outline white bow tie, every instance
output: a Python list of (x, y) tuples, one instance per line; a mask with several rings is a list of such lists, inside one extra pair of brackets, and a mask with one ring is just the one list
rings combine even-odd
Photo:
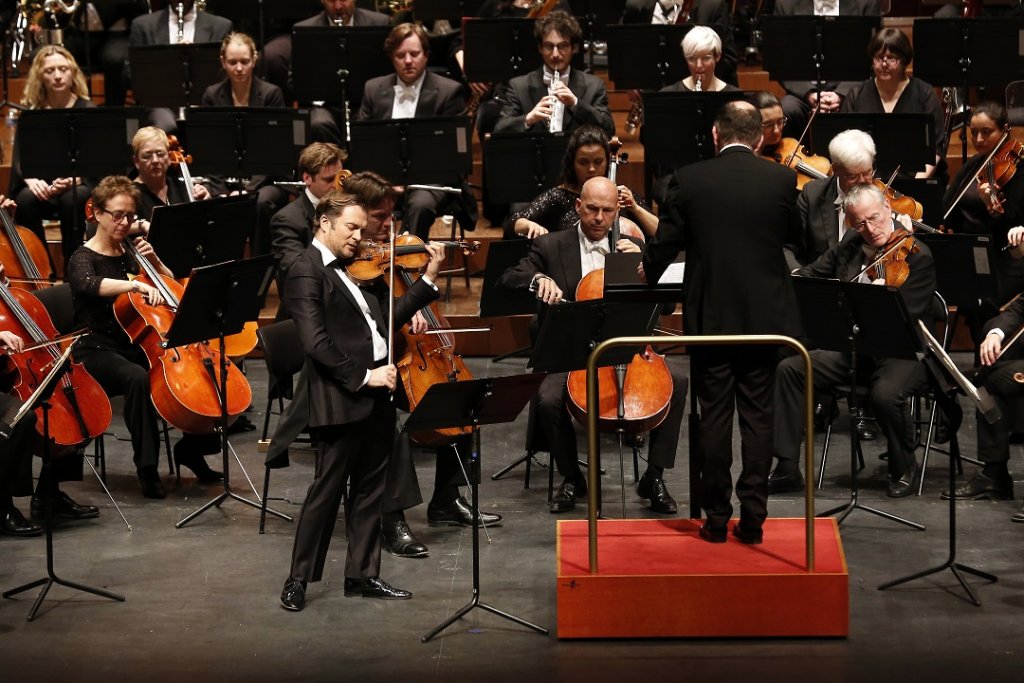
[(396, 84), (395, 89), (396, 96), (400, 103), (411, 102), (416, 102), (416, 90), (415, 86), (408, 86), (400, 84)]
[(607, 240), (603, 240), (596, 242), (584, 239), (584, 247), (587, 253), (599, 253), (605, 255), (609, 254), (610, 252), (608, 245)]
[[(553, 77), (554, 73), (546, 68), (545, 67), (543, 77), (543, 81), (545, 85), (550, 85)], [(568, 85), (569, 75), (567, 70), (566, 72), (559, 74), (559, 79), (563, 84)]]

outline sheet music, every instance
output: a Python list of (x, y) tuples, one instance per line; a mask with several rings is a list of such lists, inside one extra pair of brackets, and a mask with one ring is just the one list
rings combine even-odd
[(674, 262), (668, 266), (659, 279), (657, 284), (682, 284), (685, 272), (685, 262)]
[(928, 348), (941, 363), (960, 388), (979, 406), (986, 402), (975, 385), (959, 370), (945, 351), (940, 342), (934, 338), (924, 321), (918, 320), (918, 324)]

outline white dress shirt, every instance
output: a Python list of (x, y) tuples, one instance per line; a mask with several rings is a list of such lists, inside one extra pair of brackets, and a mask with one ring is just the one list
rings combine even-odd
[(839, 16), (839, 0), (813, 0), (814, 15), (819, 16)]
[(407, 85), (399, 78), (394, 87), (394, 100), (392, 114), (392, 119), (405, 119), (414, 118), (419, 98), (426, 75), (426, 70), (412, 85)]
[(596, 242), (590, 240), (583, 232), (577, 222), (577, 231), (580, 249), (582, 276), (585, 277), (591, 272), (605, 267), (605, 257), (609, 252), (609, 239), (608, 237)]

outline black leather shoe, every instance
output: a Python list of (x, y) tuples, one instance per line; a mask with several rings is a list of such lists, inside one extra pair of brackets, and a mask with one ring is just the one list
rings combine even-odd
[(552, 513), (559, 513), (571, 511), (575, 508), (576, 502), (576, 497), (587, 495), (587, 485), (584, 479), (576, 480), (565, 479), (559, 489), (549, 503), (549, 511)]
[(0, 519), (0, 535), (6, 535), (23, 537), (36, 536), (40, 535), (43, 530), (42, 525), (36, 523), (28, 520), (23, 516), (19, 509), (12, 504), (7, 509), (2, 512), (2, 519)]
[[(957, 499), (976, 500), (982, 499), (1003, 500), (1013, 500), (1013, 484), (1012, 479), (994, 479), (986, 475), (979, 469), (970, 480), (953, 490), (953, 494)], [(949, 500), (950, 494), (948, 490), (942, 492), (941, 497), (945, 500)]]
[[(55, 493), (52, 503), (53, 518), (78, 520), (98, 517), (100, 513), (96, 506), (80, 505), (64, 492), (59, 490)], [(33, 518), (38, 519), (43, 519), (45, 515), (45, 501), (37, 494), (32, 497), (30, 505), (30, 511)]]
[(404, 558), (411, 558), (426, 557), (429, 551), (427, 547), (415, 538), (405, 520), (401, 518), (392, 522), (382, 521), (381, 529), (384, 548), (393, 555)]
[(1012, 522), (1020, 523), (1024, 523), (1024, 505), (1022, 505), (1020, 509), (1010, 517)]
[(742, 543), (749, 545), (759, 545), (763, 543), (763, 529), (751, 530), (746, 528), (738, 523), (732, 529), (732, 535), (738, 539)]
[(699, 528), (699, 533), (700, 537), (708, 542), (717, 544), (726, 542), (727, 538), (727, 530), (725, 527), (719, 528), (713, 528), (706, 522)]
[(154, 499), (164, 499), (166, 496), (162, 483), (155, 467), (150, 468), (145, 468), (138, 470), (138, 477), (144, 497)]
[(285, 583), (280, 598), (281, 606), (285, 609), (291, 611), (302, 611), (305, 605), (305, 582), (290, 578), (288, 578)]
[(637, 492), (639, 496), (650, 500), (650, 509), (654, 512), (669, 514), (675, 514), (677, 511), (677, 503), (668, 492), (663, 477), (648, 476), (646, 472), (641, 478), (637, 487)]
[(174, 458), (177, 465), (189, 470), (196, 476), (197, 480), (203, 483), (215, 483), (223, 481), (223, 473), (210, 467), (204, 456), (199, 454), (186, 452), (181, 452), (175, 446)]
[(789, 492), (802, 491), (805, 487), (805, 483), (802, 474), (798, 471), (792, 472), (788, 474), (779, 474), (777, 469), (769, 475), (768, 484), (768, 491), (769, 495)]
[(906, 497), (912, 495), (914, 491), (916, 478), (918, 470), (916, 463), (915, 465), (908, 469), (898, 478), (890, 479), (887, 495), (891, 498), (895, 498)]
[(358, 597), (392, 600), (403, 600), (412, 598), (411, 592), (394, 587), (377, 577), (363, 579), (344, 578), (344, 594), (348, 597)]
[(256, 426), (248, 417), (243, 414), (238, 416), (228, 429), (228, 434), (234, 434), (256, 430)]
[[(427, 516), (428, 522), (431, 526), (443, 526), (450, 525), (472, 527), (472, 510), (465, 498), (460, 496), (446, 506), (437, 506), (432, 503), (428, 504)], [(502, 515), (480, 511), (479, 517), (483, 524), (489, 526), (499, 524), (502, 519)]]

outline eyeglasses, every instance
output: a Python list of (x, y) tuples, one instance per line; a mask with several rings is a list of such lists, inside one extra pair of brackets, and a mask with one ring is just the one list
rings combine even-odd
[(137, 218), (137, 214), (133, 212), (122, 212), (124, 211), (111, 212), (104, 209), (100, 209), (103, 213), (107, 213), (111, 218), (115, 224), (119, 224), (127, 218), (128, 223), (133, 223)]
[(885, 63), (890, 66), (894, 66), (898, 65), (901, 61), (901, 57), (894, 55), (877, 55), (873, 57), (874, 63), (879, 64)]
[(715, 62), (716, 58), (714, 54), (709, 53), (704, 55), (692, 55), (686, 57), (686, 61), (691, 64), (701, 63), (704, 64), (710, 64)]
[(887, 216), (881, 214), (873, 214), (867, 217), (862, 221), (852, 225), (853, 229), (861, 230), (867, 228), (869, 224), (873, 226), (882, 225)]
[(773, 121), (764, 121), (762, 124), (762, 129), (769, 130), (776, 127), (783, 128), (787, 125), (788, 121), (788, 117), (781, 117), (783, 118)]
[(571, 46), (571, 42), (561, 42), (557, 43), (547, 42), (541, 42), (541, 50), (547, 53), (552, 53), (557, 48), (559, 52), (566, 52), (570, 50)]
[(837, 176), (842, 180), (848, 183), (861, 182), (865, 183), (870, 182), (874, 179), (875, 169), (874, 168), (860, 172), (837, 172)]
[(168, 152), (164, 150), (157, 151), (144, 153), (139, 156), (140, 160), (145, 161), (150, 161), (154, 159), (165, 159), (169, 156)]

